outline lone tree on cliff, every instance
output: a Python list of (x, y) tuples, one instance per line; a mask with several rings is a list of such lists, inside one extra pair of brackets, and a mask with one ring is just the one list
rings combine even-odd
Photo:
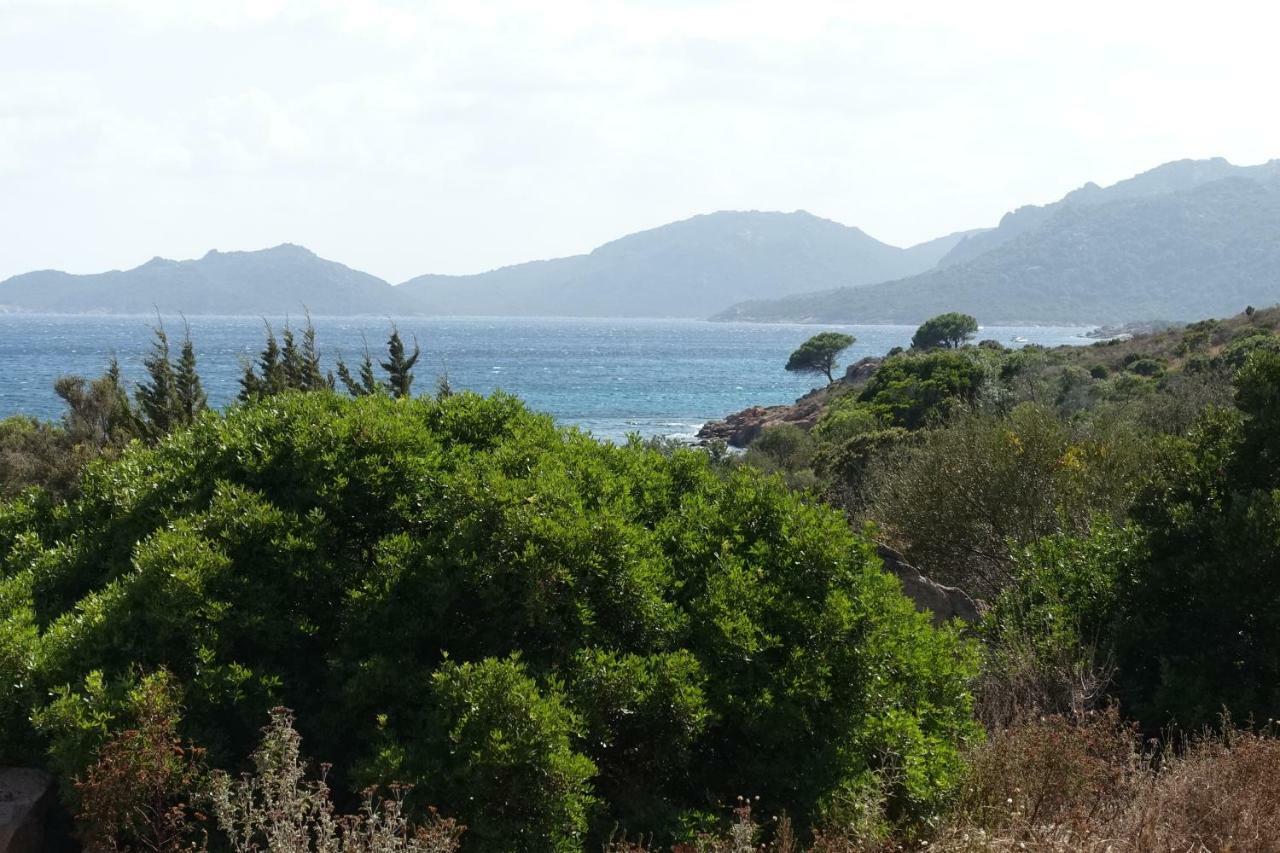
[(830, 383), (834, 381), (833, 373), (836, 363), (836, 357), (855, 342), (855, 337), (837, 332), (823, 332), (810, 338), (791, 354), (785, 367), (787, 371), (807, 373), (824, 374)]
[(949, 312), (929, 319), (918, 328), (912, 339), (912, 348), (921, 350), (941, 347), (956, 349), (960, 347), (975, 335), (979, 328), (977, 320), (970, 315), (954, 312)]

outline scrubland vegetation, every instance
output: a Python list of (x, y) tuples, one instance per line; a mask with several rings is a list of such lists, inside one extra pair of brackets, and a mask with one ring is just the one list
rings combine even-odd
[[(63, 424), (0, 421), (0, 669), (0, 756), (53, 769), (89, 850), (740, 851), (1280, 849), (1280, 745), (1269, 726), (1280, 705), (1280, 310), (1270, 309), (1126, 340), (1052, 350), (927, 335), (856, 383), (836, 383), (817, 426), (769, 429), (741, 456), (639, 442), (614, 447), (555, 425), (509, 396), (412, 395), (414, 357), (394, 334), (379, 376), (372, 358), (332, 379), (320, 366), (312, 333), (269, 340), (257, 364), (247, 366), (242, 401), (224, 413), (204, 411), (190, 347), (172, 363), (158, 338), (146, 384), (130, 397), (116, 374), (59, 384), (69, 409)], [(891, 544), (932, 576), (984, 600), (981, 623), (934, 628), (881, 569), (874, 543)]]

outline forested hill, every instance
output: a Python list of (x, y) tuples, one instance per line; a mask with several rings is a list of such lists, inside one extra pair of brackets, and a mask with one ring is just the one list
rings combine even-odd
[[(1280, 300), (1280, 169), (1271, 169), (1204, 182), (1186, 189), (1153, 194), (1121, 193), (1099, 203), (1067, 203), (1035, 210), (1044, 222), (1026, 224), (1026, 229), (967, 261), (945, 264), (921, 275), (865, 287), (834, 289), (770, 301), (738, 304), (716, 316), (720, 320), (741, 320), (868, 323), (913, 323), (947, 309), (983, 317), (985, 322), (1068, 322), (1099, 323), (1156, 319), (1189, 320), (1238, 312), (1247, 304), (1270, 304)], [(989, 234), (980, 234), (965, 243), (988, 240)]]
[(791, 213), (721, 211), (633, 234), (600, 246), (588, 254), (522, 264), (470, 276), (421, 276), (402, 285), (418, 304), (431, 313), (493, 315), (704, 317), (742, 298), (773, 298), (824, 287), (873, 283), (929, 269), (965, 236), (957, 233), (906, 249), (885, 244), (856, 229), (800, 211)]
[(75, 275), (53, 270), (30, 272), (0, 283), (0, 309), (56, 313), (147, 313), (157, 310), (168, 313), (248, 315), (299, 314), (305, 307), (318, 314), (398, 314), (408, 307), (390, 284), (374, 276), (319, 257), (303, 247), (285, 244), (268, 249), (244, 252), (210, 252), (198, 259), (178, 261), (158, 257), (134, 269), (89, 275)]

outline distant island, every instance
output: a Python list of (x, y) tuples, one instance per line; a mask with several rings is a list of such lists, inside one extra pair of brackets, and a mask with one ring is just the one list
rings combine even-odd
[(212, 252), (193, 260), (154, 259), (134, 269), (79, 276), (53, 270), (25, 273), (0, 282), (0, 312), (131, 314), (166, 313), (250, 315), (300, 314), (304, 308), (321, 315), (449, 315), (704, 318), (729, 321), (871, 324), (916, 323), (943, 310), (964, 311), (992, 323), (1101, 324), (1192, 320), (1280, 301), (1280, 160), (1243, 168), (1220, 158), (1171, 162), (1106, 188), (1090, 183), (1050, 205), (1023, 207), (1006, 215), (996, 227), (960, 232), (904, 249), (889, 245), (858, 229), (802, 212), (723, 211), (698, 216), (620, 238), (583, 255), (525, 263), (466, 276), (422, 275), (397, 285), (288, 244), (258, 251)]

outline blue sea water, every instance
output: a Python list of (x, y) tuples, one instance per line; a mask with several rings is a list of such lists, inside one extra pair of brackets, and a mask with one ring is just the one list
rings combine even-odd
[[(414, 389), (424, 392), (434, 391), (436, 376), (446, 371), (453, 387), (487, 393), (500, 389), (521, 396), (533, 408), (551, 413), (560, 423), (585, 428), (601, 439), (620, 440), (633, 431), (645, 436), (692, 436), (703, 423), (749, 406), (789, 403), (819, 382), (814, 377), (788, 373), (782, 368), (790, 351), (818, 330), (838, 329), (858, 338), (842, 363), (909, 344), (914, 326), (823, 326), (628, 319), (480, 318), (393, 318), (404, 336), (416, 336), (423, 349)], [(132, 316), (0, 315), (0, 417), (20, 413), (48, 419), (59, 417), (62, 408), (51, 387), (62, 374), (98, 376), (115, 353), (128, 380), (140, 379), (155, 317)], [(263, 344), (263, 321), (255, 318), (200, 316), (187, 318), (210, 404), (223, 407), (235, 398), (244, 359), (253, 357)], [(382, 355), (391, 318), (314, 317), (320, 347), (328, 368), (339, 353), (354, 366), (367, 343), (375, 357)], [(1083, 327), (987, 327), (980, 335), (1016, 347), (1015, 338), (1046, 345), (1089, 343)], [(173, 341), (182, 339), (183, 319), (170, 316), (162, 319)], [(285, 319), (267, 318), (279, 332)]]

